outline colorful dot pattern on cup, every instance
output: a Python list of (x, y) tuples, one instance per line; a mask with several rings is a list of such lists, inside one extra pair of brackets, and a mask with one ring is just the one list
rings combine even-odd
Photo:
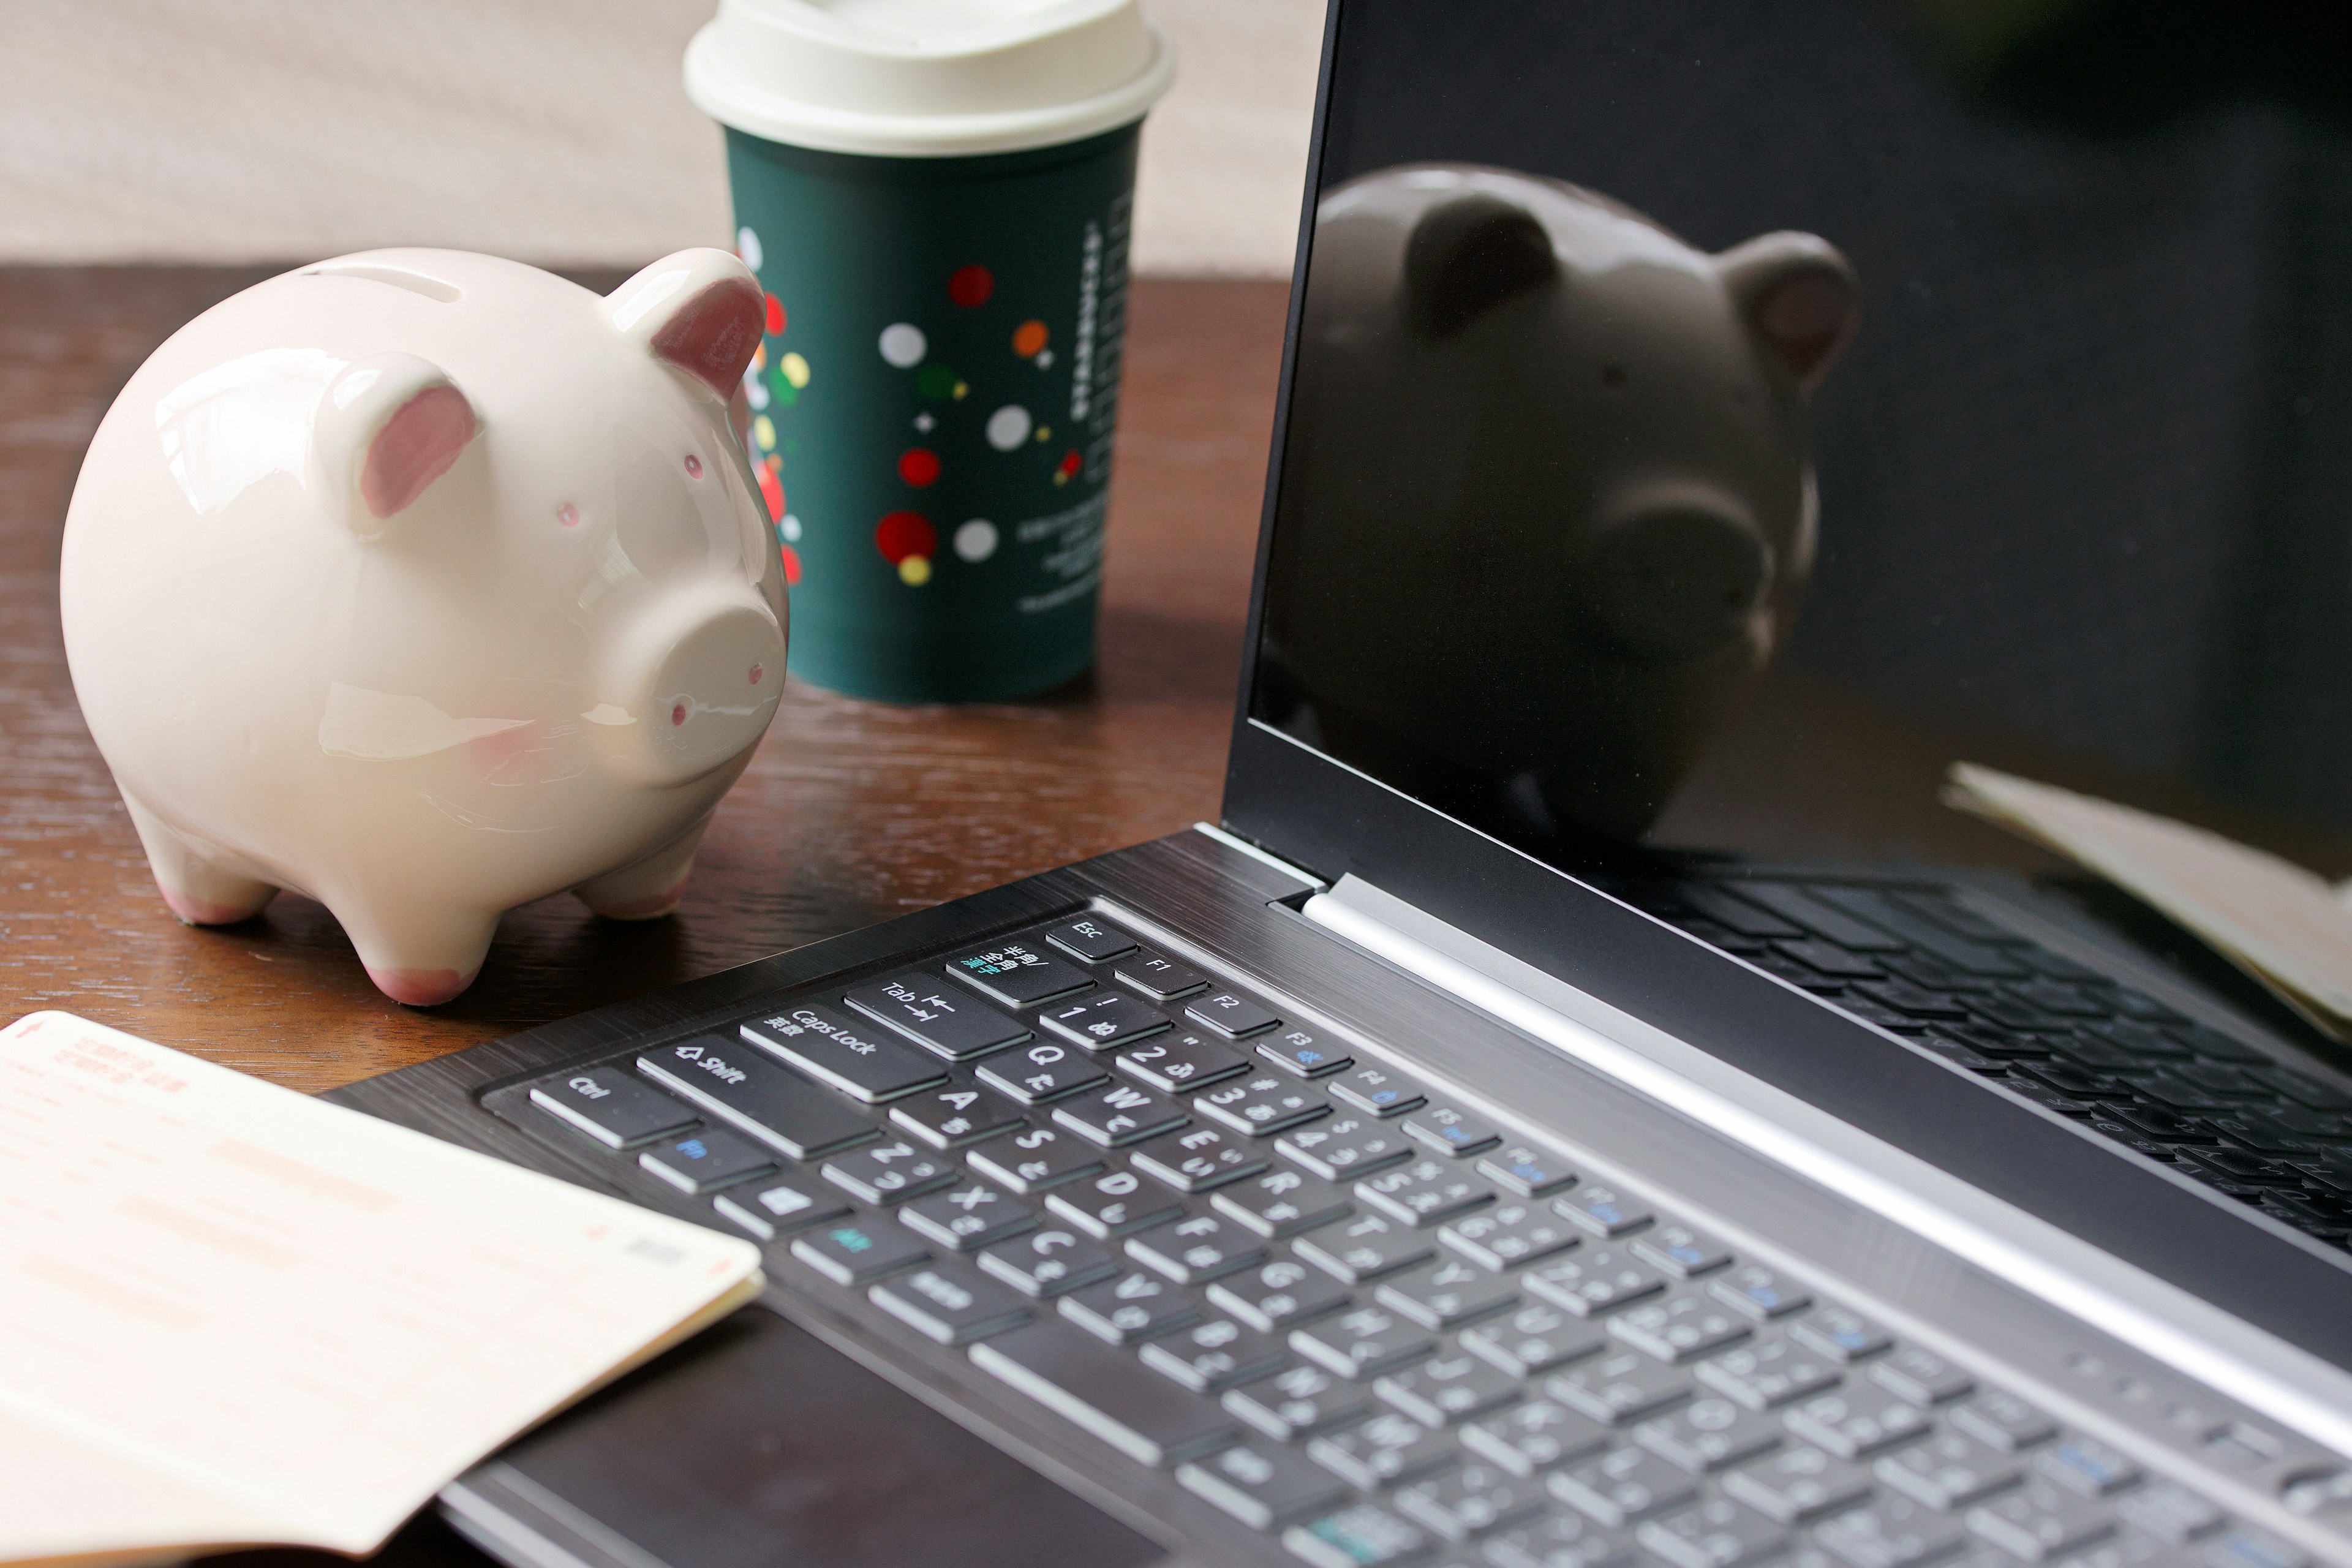
[(811, 368), (803, 356), (796, 352), (786, 352), (779, 362), (779, 372), (789, 385), (796, 391), (804, 389), (811, 380)]
[(901, 510), (886, 514), (876, 529), (876, 544), (884, 558), (897, 566), (911, 556), (930, 557), (937, 550), (937, 535), (933, 525), (921, 513)]
[(956, 305), (970, 309), (984, 304), (994, 291), (993, 275), (984, 267), (973, 264), (959, 268), (950, 275), (948, 284), (949, 296)]
[(999, 451), (1011, 451), (1021, 446), (1030, 434), (1032, 424), (1031, 416), (1025, 408), (1014, 404), (998, 408), (987, 421), (984, 434), (990, 445)]
[(920, 329), (911, 323), (901, 321), (885, 327), (877, 340), (877, 349), (885, 362), (896, 368), (903, 369), (911, 368), (920, 363), (928, 347), (928, 340)]
[(1033, 358), (1046, 347), (1049, 340), (1048, 329), (1042, 321), (1032, 319), (1021, 324), (1013, 333), (1012, 344), (1014, 353), (1024, 359)]
[(911, 487), (925, 488), (936, 482), (942, 469), (938, 456), (927, 448), (914, 447), (902, 453), (898, 462), (898, 471), (902, 480)]
[(787, 319), (783, 307), (776, 296), (771, 293), (764, 296), (766, 324), (765, 331), (772, 335), (781, 334), (786, 330)]
[(985, 519), (974, 519), (966, 521), (956, 530), (951, 542), (956, 554), (966, 563), (977, 563), (986, 560), (994, 553), (999, 542), (999, 531), (993, 523)]

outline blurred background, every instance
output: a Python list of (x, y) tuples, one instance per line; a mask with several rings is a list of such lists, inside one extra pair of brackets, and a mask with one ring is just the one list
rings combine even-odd
[[(716, 0), (402, 0), (388, 5), (280, 0), (0, 0), (0, 262), (289, 261), (397, 243), (478, 249), (544, 265), (632, 267), (687, 244), (731, 245), (720, 132), (684, 95), (679, 62), (689, 36), (716, 11)], [(1320, 39), (1322, 0), (1146, 0), (1150, 16), (1176, 40), (1179, 81), (1145, 124), (1133, 256), (1139, 272), (1160, 275), (1288, 277), (1291, 267)]]

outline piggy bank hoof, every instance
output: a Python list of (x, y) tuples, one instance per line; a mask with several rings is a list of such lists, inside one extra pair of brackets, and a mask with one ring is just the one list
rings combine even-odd
[(233, 902), (218, 902), (158, 882), (158, 889), (168, 907), (179, 921), (190, 926), (215, 926), (236, 923), (253, 918), (274, 896), (276, 889), (268, 889), (257, 898)]
[(421, 1007), (435, 1006), (452, 1000), (469, 987), (478, 974), (478, 968), (462, 973), (456, 969), (384, 968), (367, 966), (367, 974), (386, 997), (406, 1005)]
[(682, 901), (687, 883), (682, 879), (667, 890), (637, 898), (589, 902), (592, 911), (600, 918), (619, 921), (642, 921), (663, 918), (674, 912)]

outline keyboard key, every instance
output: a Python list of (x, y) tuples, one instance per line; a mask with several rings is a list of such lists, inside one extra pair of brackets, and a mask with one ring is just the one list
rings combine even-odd
[(1608, 1447), (1613, 1439), (1610, 1430), (1584, 1415), (1549, 1399), (1536, 1399), (1468, 1424), (1460, 1434), (1464, 1448), (1520, 1477), (1536, 1476), (1559, 1465), (1573, 1462)]
[(1936, 1405), (1967, 1393), (1974, 1386), (1971, 1377), (1937, 1354), (1908, 1345), (1870, 1369), (1870, 1379), (1906, 1401), (1920, 1405)]
[(1375, 1396), (1412, 1418), (1432, 1427), (1451, 1426), (1518, 1399), (1522, 1394), (1517, 1382), (1475, 1357), (1459, 1352), (1442, 1352), (1417, 1365), (1386, 1374), (1374, 1382)]
[(1222, 1396), (1224, 1408), (1255, 1429), (1282, 1442), (1292, 1443), (1365, 1415), (1370, 1409), (1370, 1395), (1360, 1384), (1313, 1365), (1295, 1364), (1279, 1373), (1229, 1390)]
[(1931, 1421), (1923, 1408), (1875, 1389), (1857, 1388), (1850, 1393), (1823, 1394), (1806, 1401), (1787, 1414), (1784, 1422), (1793, 1434), (1846, 1460), (1866, 1458), (1918, 1438), (1930, 1431)]
[(776, 1178), (713, 1198), (713, 1209), (763, 1242), (848, 1212), (848, 1205), (832, 1194), (793, 1178)]
[(2224, 1517), (2216, 1506), (2182, 1487), (2165, 1480), (2133, 1490), (2116, 1502), (2115, 1511), (2123, 1521), (2168, 1544), (2179, 1545), (2194, 1541), (2221, 1525)]
[(1798, 1321), (1790, 1329), (1791, 1336), (1808, 1347), (1842, 1363), (1853, 1363), (1880, 1352), (1891, 1343), (1890, 1338), (1874, 1323), (1845, 1309), (1827, 1305)]
[(1520, 1521), (1544, 1507), (1545, 1494), (1539, 1484), (1528, 1484), (1496, 1468), (1475, 1463), (1432, 1477), (1404, 1489), (1393, 1499), (1398, 1511), (1450, 1542), (1465, 1542)]
[(1025, 1105), (1039, 1105), (1106, 1081), (1108, 1074), (1092, 1058), (1059, 1043), (1043, 1041), (999, 1054), (986, 1060), (977, 1070), (980, 1079)]
[(1610, 1331), (1618, 1340), (1662, 1362), (1684, 1363), (1748, 1337), (1753, 1331), (1746, 1320), (1701, 1295), (1681, 1295), (1633, 1307), (1610, 1321)]
[(1161, 1468), (1223, 1447), (1235, 1436), (1233, 1423), (1214, 1403), (1184, 1390), (1121, 1352), (1058, 1323), (1042, 1321), (975, 1345), (970, 1352), (974, 1364), (1142, 1464)]
[(1301, 1234), (1292, 1244), (1298, 1254), (1349, 1284), (1362, 1284), (1432, 1258), (1435, 1250), (1425, 1234), (1378, 1214), (1359, 1214)]
[(1773, 1272), (1759, 1266), (1745, 1266), (1709, 1284), (1710, 1295), (1756, 1321), (1769, 1321), (1805, 1308), (1811, 1299), (1800, 1289), (1786, 1283)]
[(1525, 1378), (1598, 1352), (1606, 1341), (1593, 1326), (1573, 1319), (1548, 1303), (1524, 1304), (1507, 1315), (1465, 1330), (1461, 1341), (1463, 1346), (1513, 1376)]
[(1051, 944), (1087, 963), (1098, 963), (1139, 950), (1137, 942), (1124, 931), (1097, 917), (1086, 916), (1049, 929), (1045, 935)]
[(1874, 1464), (1874, 1474), (1888, 1487), (1930, 1507), (1949, 1510), (1965, 1507), (2015, 1484), (2020, 1477), (2014, 1465), (2001, 1453), (1958, 1431), (1932, 1434), (1926, 1441), (1882, 1457)]
[(1061, 1295), (1056, 1305), (1061, 1315), (1108, 1342), (1114, 1344), (1135, 1344), (1183, 1326), (1201, 1316), (1199, 1306), (1167, 1281), (1152, 1274), (1134, 1270)]
[(1542, 1198), (1573, 1184), (1579, 1178), (1549, 1153), (1525, 1145), (1514, 1145), (1495, 1151), (1479, 1161), (1478, 1169), (1483, 1174), (1522, 1198)]
[(1457, 1258), (1448, 1258), (1390, 1277), (1375, 1288), (1375, 1300), (1431, 1329), (1447, 1330), (1485, 1318), (1507, 1308), (1518, 1300), (1517, 1282), (1507, 1276), (1500, 1277)]
[(1732, 1471), (1721, 1483), (1726, 1493), (1783, 1525), (1799, 1524), (1858, 1503), (1869, 1494), (1873, 1483), (1864, 1468), (1837, 1459), (1813, 1447), (1791, 1447)]
[(1293, 1450), (1277, 1446), (1244, 1444), (1180, 1466), (1175, 1474), (1179, 1483), (1254, 1530), (1265, 1531), (1305, 1515), (1328, 1510), (1347, 1497), (1346, 1489), (1328, 1473)]
[(1030, 1309), (1004, 1288), (968, 1273), (924, 1267), (869, 1288), (868, 1297), (876, 1305), (940, 1344), (963, 1344), (997, 1333), (1028, 1321), (1032, 1314)]
[(700, 1109), (798, 1160), (812, 1160), (878, 1136), (876, 1128), (832, 1094), (740, 1044), (717, 1036), (705, 1036), (639, 1056), (636, 1070)]
[(1883, 1496), (1870, 1506), (1841, 1513), (1817, 1528), (1815, 1540), (1852, 1568), (1916, 1568), (1939, 1561), (1958, 1550), (1965, 1537), (1959, 1521), (1902, 1496)]
[(1183, 1126), (1188, 1119), (1178, 1103), (1132, 1084), (1112, 1083), (1093, 1088), (1057, 1100), (1052, 1114), (1055, 1122), (1107, 1149), (1139, 1142)]
[(1248, 1072), (1253, 1064), (1237, 1050), (1190, 1031), (1180, 1031), (1174, 1034), (1155, 1036), (1121, 1053), (1114, 1061), (1118, 1071), (1163, 1093), (1183, 1093)]
[(1242, 1230), (1237, 1225), (1211, 1214), (1196, 1214), (1135, 1234), (1125, 1243), (1128, 1256), (1179, 1283), (1197, 1285), (1264, 1261), (1266, 1256), (1265, 1245), (1254, 1234)]
[(1208, 978), (1197, 970), (1145, 949), (1137, 949), (1114, 964), (1115, 977), (1156, 1000), (1166, 1001), (1188, 995), (1207, 987)]
[[(1276, 1170), (1221, 1186), (1210, 1201), (1213, 1208), (1268, 1238), (1288, 1236), (1339, 1218), (1350, 1212), (1351, 1205), (1344, 1192), (1326, 1181), (1294, 1170)], [(1139, 1151), (1136, 1163), (1142, 1163), (1142, 1151)]]
[(1331, 1371), (1353, 1379), (1367, 1380), (1421, 1360), (1435, 1351), (1436, 1338), (1415, 1322), (1376, 1307), (1358, 1306), (1329, 1319), (1292, 1329), (1287, 1338), (1291, 1349)]
[(1037, 1226), (1036, 1213), (985, 1182), (971, 1181), (902, 1205), (898, 1213), (900, 1222), (930, 1240), (951, 1250), (971, 1252), (992, 1246)]
[(1752, 1410), (1768, 1410), (1834, 1386), (1842, 1376), (1831, 1360), (1791, 1340), (1774, 1340), (1759, 1345), (1743, 1346), (1700, 1363), (1694, 1370), (1700, 1382)]
[(1527, 1202), (1513, 1202), (1465, 1215), (1444, 1226), (1438, 1234), (1441, 1242), (1488, 1269), (1502, 1272), (1556, 1254), (1580, 1244), (1579, 1236), (1548, 1209)]
[(1330, 1104), (1319, 1095), (1284, 1079), (1262, 1074), (1204, 1088), (1194, 1095), (1190, 1102), (1197, 1112), (1219, 1123), (1255, 1136), (1275, 1133), (1328, 1113)]
[(1491, 1537), (1483, 1547), (1484, 1559), (1490, 1568), (1622, 1568), (1634, 1557), (1634, 1543), (1629, 1533), (1603, 1530), (1579, 1514), (1555, 1510), (1538, 1521), (1508, 1530)]
[(1182, 1192), (1200, 1193), (1265, 1171), (1271, 1161), (1260, 1147), (1227, 1131), (1214, 1127), (1196, 1126), (1161, 1134), (1136, 1146), (1130, 1157), (1135, 1168)]
[(1415, 1084), (1384, 1068), (1359, 1066), (1331, 1080), (1328, 1086), (1337, 1098), (1355, 1109), (1381, 1117), (1398, 1115), (1423, 1105), (1426, 1100)]
[(2142, 1477), (2139, 1468), (2123, 1454), (2085, 1437), (2071, 1437), (2037, 1456), (2032, 1466), (2039, 1475), (2069, 1490), (2088, 1498), (2105, 1498), (2135, 1485)]
[(2038, 1478), (2016, 1489), (1969, 1509), (1963, 1521), (1969, 1533), (2027, 1563), (2053, 1562), (2112, 1533), (2116, 1526), (2109, 1511), (2096, 1502)]
[(2206, 1545), (2200, 1556), (2207, 1568), (2305, 1568), (2310, 1560), (2289, 1543), (2267, 1532), (2241, 1526), (2224, 1533)]
[(1789, 1544), (1786, 1531), (1771, 1520), (1727, 1498), (1710, 1498), (1684, 1511), (1642, 1523), (1635, 1531), (1638, 1543), (1678, 1568), (1738, 1568), (1778, 1555)]
[(1635, 1232), (1653, 1223), (1654, 1216), (1649, 1211), (1624, 1198), (1612, 1187), (1587, 1184), (1552, 1201), (1554, 1211), (1592, 1234), (1608, 1240)]
[(1255, 1046), (1257, 1056), (1299, 1078), (1318, 1079), (1352, 1065), (1352, 1058), (1336, 1046), (1306, 1030), (1291, 1026), (1260, 1039)]
[(1231, 1039), (1245, 1037), (1276, 1027), (1283, 1020), (1259, 1004), (1229, 992), (1217, 992), (1188, 1002), (1185, 1012), (1191, 1018)]
[(1056, 1226), (1036, 1229), (982, 1251), (977, 1260), (982, 1270), (1034, 1298), (1047, 1299), (1118, 1273), (1118, 1261), (1108, 1249), (1073, 1231)]
[(1444, 1162), (1425, 1158), (1377, 1173), (1354, 1184), (1353, 1194), (1370, 1206), (1406, 1224), (1427, 1226), (1493, 1202), (1495, 1191), (1474, 1174)]
[(1195, 1392), (1213, 1393), (1264, 1376), (1281, 1366), (1287, 1358), (1278, 1342), (1226, 1318), (1218, 1315), (1190, 1325), (1171, 1334), (1148, 1341), (1138, 1353), (1144, 1364)]
[(2055, 1424), (2026, 1402), (2003, 1391), (1986, 1388), (1951, 1409), (1948, 1416), (1955, 1426), (2004, 1452), (2016, 1452), (2042, 1443), (2056, 1434)]
[(1585, 1247), (1561, 1258), (1531, 1267), (1522, 1275), (1527, 1290), (1580, 1317), (1597, 1316), (1662, 1291), (1666, 1282), (1658, 1271), (1633, 1259), (1622, 1248), (1612, 1247)]
[(1343, 1285), (1294, 1259), (1276, 1258), (1209, 1286), (1208, 1300), (1261, 1331), (1271, 1332), (1313, 1320), (1349, 1304), (1352, 1297)]
[(920, 1241), (900, 1230), (858, 1217), (818, 1227), (793, 1241), (792, 1255), (841, 1286), (853, 1287), (862, 1285), (928, 1260), (929, 1253)]
[(972, 1168), (1023, 1194), (1038, 1194), (1061, 1184), (1102, 1171), (1106, 1163), (1098, 1151), (1068, 1133), (1046, 1128), (1029, 1128), (971, 1149), (966, 1157)]
[(1736, 1465), (1780, 1445), (1780, 1428), (1768, 1417), (1743, 1409), (1727, 1399), (1708, 1397), (1696, 1400), (1677, 1410), (1638, 1425), (1633, 1434), (1635, 1443), (1692, 1474), (1706, 1475)]
[(948, 1150), (994, 1137), (1024, 1124), (1017, 1108), (986, 1089), (958, 1085), (918, 1092), (891, 1106), (890, 1121), (937, 1149)]
[(1170, 1019), (1156, 1008), (1121, 992), (1104, 990), (1090, 993), (1071, 1001), (1051, 1004), (1035, 1015), (1044, 1029), (1090, 1051), (1109, 1051), (1173, 1027)]
[(735, 1133), (713, 1127), (662, 1142), (642, 1151), (637, 1162), (644, 1170), (679, 1191), (690, 1194), (707, 1194), (777, 1169), (772, 1151)]
[(1417, 1150), (1393, 1124), (1382, 1122), (1364, 1113), (1347, 1113), (1300, 1127), (1276, 1140), (1276, 1148), (1285, 1157), (1326, 1180), (1338, 1181), (1378, 1171), (1411, 1159)]
[(1685, 1374), (1634, 1352), (1617, 1352), (1580, 1363), (1547, 1378), (1544, 1388), (1549, 1395), (1612, 1426), (1625, 1426), (1690, 1398), (1692, 1387)]
[(1285, 1547), (1314, 1568), (1387, 1568), (1420, 1556), (1429, 1545), (1429, 1538), (1419, 1529), (1376, 1504), (1361, 1503), (1316, 1520), (1310, 1524), (1291, 1526), (1282, 1537)]
[(943, 965), (945, 973), (1000, 1002), (1016, 1007), (1047, 1001), (1084, 988), (1092, 983), (1087, 972), (1063, 958), (1055, 957), (1023, 938), (959, 955)]
[(960, 1175), (955, 1166), (907, 1141), (898, 1140), (871, 1145), (835, 1157), (822, 1167), (823, 1176), (866, 1203), (880, 1205), (895, 1204), (951, 1184)]
[(630, 1149), (694, 1127), (698, 1118), (677, 1100), (655, 1090), (618, 1068), (584, 1068), (531, 1088), (529, 1098), (538, 1108), (607, 1147), (617, 1150)]
[(868, 1104), (887, 1101), (943, 1080), (947, 1075), (935, 1056), (896, 1042), (868, 1025), (856, 1025), (832, 1010), (811, 1003), (740, 1025), (744, 1037), (828, 1085)]
[(1381, 1413), (1351, 1426), (1339, 1428), (1308, 1441), (1307, 1453), (1312, 1459), (1362, 1490), (1371, 1491), (1403, 1483), (1436, 1469), (1455, 1458), (1459, 1451), (1448, 1436), (1393, 1413)]
[(1500, 1134), (1458, 1109), (1433, 1103), (1406, 1117), (1403, 1124), (1406, 1133), (1431, 1147), (1454, 1157), (1475, 1154), (1500, 1143)]
[(961, 1061), (1031, 1037), (1030, 1029), (952, 987), (939, 987), (935, 976), (910, 971), (847, 994), (844, 999), (850, 1007), (950, 1059)]
[(1655, 1264), (1678, 1279), (1691, 1279), (1727, 1265), (1730, 1260), (1729, 1251), (1716, 1242), (1682, 1225), (1665, 1225), (1644, 1235), (1632, 1244), (1633, 1254)]
[(1547, 1484), (1554, 1496), (1605, 1527), (1619, 1530), (1648, 1518), (1687, 1505), (1698, 1496), (1697, 1483), (1688, 1475), (1645, 1450), (1624, 1447), (1550, 1475)]
[(1099, 1239), (1111, 1239), (1178, 1216), (1183, 1213), (1181, 1203), (1157, 1187), (1147, 1188), (1132, 1171), (1113, 1170), (1055, 1189), (1046, 1199), (1048, 1208)]

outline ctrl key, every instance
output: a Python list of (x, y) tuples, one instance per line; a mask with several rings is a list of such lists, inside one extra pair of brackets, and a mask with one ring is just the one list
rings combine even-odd
[(1059, 1321), (1040, 1321), (974, 1345), (970, 1352), (973, 1364), (1143, 1465), (1161, 1468), (1222, 1447), (1238, 1434), (1218, 1405), (1152, 1372), (1127, 1354)]
[(638, 1157), (641, 1168), (688, 1195), (707, 1194), (776, 1169), (774, 1160), (765, 1149), (737, 1134), (715, 1129), (708, 1129), (646, 1148)]
[(628, 1150), (695, 1126), (697, 1115), (677, 1101), (635, 1080), (622, 1069), (598, 1068), (583, 1070), (533, 1087), (529, 1098), (537, 1108), (614, 1150)]

